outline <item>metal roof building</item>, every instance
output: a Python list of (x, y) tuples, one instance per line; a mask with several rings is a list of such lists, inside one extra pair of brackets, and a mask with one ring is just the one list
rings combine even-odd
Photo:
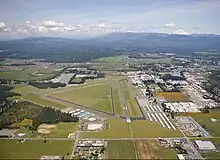
[(215, 150), (216, 148), (211, 141), (205, 141), (199, 140), (195, 140), (196, 145), (197, 145), (200, 150)]

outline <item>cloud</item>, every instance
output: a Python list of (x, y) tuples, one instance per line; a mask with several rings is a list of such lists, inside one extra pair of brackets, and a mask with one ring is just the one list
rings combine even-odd
[(56, 27), (63, 27), (64, 25), (64, 23), (62, 22), (51, 21), (49, 20), (50, 21), (45, 21), (43, 22), (43, 26), (51, 28)]
[(170, 29), (176, 28), (176, 25), (171, 22), (167, 24), (165, 24), (166, 29), (167, 28), (171, 28)]
[(187, 35), (191, 34), (182, 29), (179, 29), (175, 31), (174, 34), (183, 35)]
[(4, 30), (6, 28), (6, 24), (2, 22), (0, 22), (0, 30)]

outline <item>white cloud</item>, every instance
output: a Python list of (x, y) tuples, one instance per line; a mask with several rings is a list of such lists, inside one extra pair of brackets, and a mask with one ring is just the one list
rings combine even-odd
[(2, 22), (0, 22), (0, 30), (4, 30), (6, 28), (6, 24)]
[(188, 35), (191, 34), (182, 29), (179, 29), (175, 31), (174, 34), (184, 35)]
[(45, 27), (53, 28), (54, 27), (63, 27), (64, 25), (64, 23), (63, 22), (49, 21), (44, 21), (43, 24)]
[(165, 24), (166, 29), (167, 28), (171, 28), (170, 29), (176, 28), (176, 25), (171, 22), (167, 24)]

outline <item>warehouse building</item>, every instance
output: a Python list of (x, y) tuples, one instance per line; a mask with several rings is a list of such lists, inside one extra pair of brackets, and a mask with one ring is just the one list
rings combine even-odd
[(195, 143), (200, 150), (216, 150), (216, 148), (211, 141), (205, 141), (199, 140), (195, 140)]

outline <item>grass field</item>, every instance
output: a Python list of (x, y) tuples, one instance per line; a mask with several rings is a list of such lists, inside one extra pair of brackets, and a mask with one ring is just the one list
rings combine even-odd
[(187, 102), (189, 101), (188, 97), (187, 97), (180, 92), (157, 92), (153, 94), (155, 95), (153, 96), (159, 97), (163, 97), (169, 102)]
[(159, 123), (155, 122), (148, 121), (144, 120), (137, 120), (139, 121), (134, 121), (130, 123), (133, 132), (133, 136), (136, 138), (147, 137), (147, 138), (156, 137), (179, 137), (183, 135), (177, 130), (175, 131), (171, 129), (165, 128), (162, 127)]
[(133, 94), (132, 96), (131, 92), (128, 81), (129, 80), (126, 79), (122, 80), (119, 82), (122, 89), (124, 93), (124, 96), (126, 103), (129, 113), (130, 117), (131, 116), (137, 117), (135, 116), (141, 116), (141, 113), (136, 101), (135, 100), (133, 97)]
[[(193, 117), (207, 132), (213, 136), (218, 137), (220, 137), (220, 128), (219, 130), (220, 122), (220, 112), (217, 117), (217, 115), (215, 116), (212, 115), (208, 116), (193, 116)], [(217, 121), (215, 122), (211, 121), (211, 118), (216, 118)]]
[(77, 125), (79, 125), (79, 123), (67, 122), (63, 123), (65, 122), (61, 122), (61, 123), (56, 124), (56, 128), (51, 130), (51, 133), (49, 134), (44, 134), (46, 135), (41, 134), (41, 137), (46, 137), (46, 138), (50, 137), (51, 138), (58, 138), (56, 137), (63, 138), (67, 138), (70, 133), (74, 133), (77, 129)]
[(60, 109), (67, 107), (61, 104), (57, 103), (41, 98), (39, 94), (30, 93), (23, 97), (24, 100), (28, 100), (34, 103), (38, 104), (42, 106), (52, 107)]
[(0, 159), (20, 159), (18, 158), (27, 159), (39, 159), (41, 155), (54, 155), (67, 156), (68, 151), (70, 154), (71, 152), (71, 147), (73, 142), (71, 141), (66, 140), (62, 141), (63, 140), (55, 141), (49, 141), (48, 143), (44, 143), (44, 141), (42, 140), (26, 140), (26, 141), (22, 143), (17, 140), (0, 140), (1, 145), (0, 146)]
[(72, 102), (79, 104), (84, 105), (88, 107), (95, 108), (101, 110), (106, 111), (110, 113), (112, 112), (111, 100), (109, 84), (99, 84), (101, 85), (93, 86), (89, 87), (80, 89), (76, 89), (69, 91), (53, 94), (52, 96), (66, 100)]
[(108, 153), (108, 159), (136, 159), (135, 151), (134, 146), (132, 141), (124, 140), (120, 140), (122, 141), (108, 141), (108, 145), (107, 149)]
[(112, 118), (108, 118), (108, 129), (106, 129), (100, 132), (81, 132), (81, 137), (86, 138), (127, 138), (131, 137), (131, 135), (128, 124), (120, 119)]
[(136, 143), (136, 145), (138, 153), (138, 158), (141, 159), (176, 159), (176, 154), (177, 154), (175, 150), (170, 149), (166, 148), (162, 148), (158, 143), (156, 140), (137, 140)]

